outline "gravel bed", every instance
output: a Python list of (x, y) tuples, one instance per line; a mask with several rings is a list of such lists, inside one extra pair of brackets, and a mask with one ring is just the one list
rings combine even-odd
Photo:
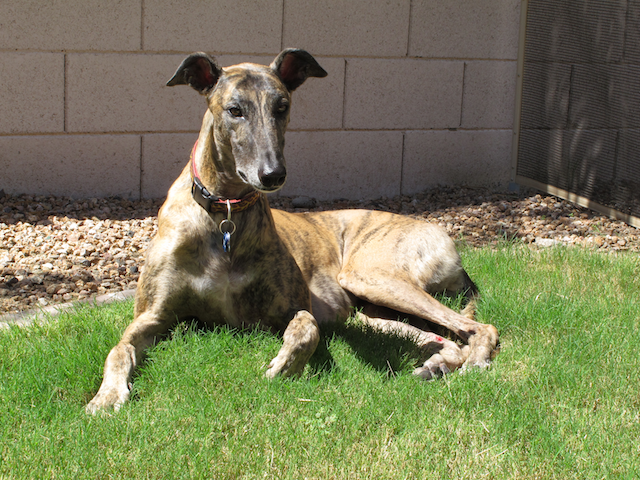
[[(67, 198), (24, 195), (5, 195), (0, 190), (0, 314), (47, 306), (135, 288), (140, 274), (144, 267), (144, 256), (147, 246), (157, 230), (157, 213), (162, 201), (130, 201), (117, 198), (76, 200)], [(273, 197), (271, 201), (273, 207), (293, 211), (363, 208), (391, 211), (419, 217), (443, 226), (453, 238), (477, 246), (495, 245), (505, 239), (520, 238), (523, 242), (543, 247), (559, 244), (581, 245), (607, 251), (640, 250), (640, 230), (554, 197), (527, 191), (515, 194), (497, 192), (486, 189), (439, 187), (421, 194), (368, 201), (338, 200), (321, 203), (309, 198)]]

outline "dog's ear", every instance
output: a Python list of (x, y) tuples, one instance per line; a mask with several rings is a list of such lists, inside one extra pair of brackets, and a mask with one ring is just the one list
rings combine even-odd
[(323, 77), (327, 76), (327, 72), (318, 64), (314, 57), (305, 50), (289, 48), (282, 51), (274, 60), (270, 66), (278, 75), (289, 91), (292, 91), (299, 87), (309, 77)]
[(207, 94), (216, 84), (222, 72), (216, 63), (215, 59), (205, 53), (199, 52), (190, 55), (182, 62), (171, 79), (166, 84), (167, 86), (184, 85), (189, 85), (201, 94)]

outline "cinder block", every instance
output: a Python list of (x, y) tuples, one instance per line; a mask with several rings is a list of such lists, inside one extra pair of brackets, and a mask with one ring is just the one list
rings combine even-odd
[(409, 56), (437, 58), (499, 59), (517, 59), (519, 35), (520, 13), (521, 0), (461, 0), (455, 1), (427, 0), (417, 0), (412, 3), (411, 18), (411, 33), (409, 41)]
[(171, 78), (185, 55), (99, 54), (69, 54), (67, 61), (67, 130), (71, 132), (128, 132), (171, 131), (176, 132), (199, 131), (203, 115), (207, 107), (205, 99), (188, 86), (165, 87), (166, 82)]
[[(174, 132), (199, 131), (206, 106), (205, 98), (187, 86), (166, 87), (165, 84), (186, 55), (86, 54), (70, 54), (68, 58), (67, 75), (67, 129), (71, 132)], [(344, 65), (343, 59), (321, 59), (331, 73), (324, 79), (310, 79), (294, 93), (294, 106), (292, 111), (291, 129), (340, 128), (342, 120), (342, 109)], [(267, 64), (273, 60), (274, 56), (217, 56), (216, 60), (222, 67), (245, 61)]]
[(250, 0), (215, 0), (211, 1), (185, 0), (177, 4), (171, 0), (144, 0), (144, 20), (143, 43), (144, 49), (148, 51), (175, 52), (187, 52), (200, 51), (233, 53), (238, 52), (265, 53), (277, 53), (281, 46), (282, 18), (282, 0), (265, 0), (258, 2)]
[[(520, 131), (517, 174), (534, 180), (589, 197), (593, 193), (599, 193), (597, 187), (612, 181), (616, 170), (616, 154), (618, 149), (623, 149), (623, 142), (616, 146), (616, 138), (619, 133), (615, 130), (587, 130), (529, 129)], [(604, 191), (611, 188), (609, 184)]]
[(189, 134), (151, 134), (143, 136), (142, 149), (141, 194), (142, 198), (160, 198), (166, 196), (169, 188), (179, 175), (189, 160), (193, 146), (198, 137), (194, 132)]
[(3, 167), (3, 173), (0, 177), (0, 189), (4, 189), (6, 193), (27, 193), (45, 195), (71, 196), (77, 198), (101, 197), (118, 195), (127, 198), (139, 199), (140, 175), (140, 137), (135, 135), (59, 135), (57, 136), (14, 136), (0, 137), (0, 163)]
[(519, 137), (516, 174), (543, 183), (550, 183), (554, 186), (567, 189), (568, 184), (566, 170), (562, 165), (562, 161), (564, 150), (564, 131), (559, 129), (521, 129)]
[(64, 131), (64, 58), (63, 54), (37, 53), (0, 53), (0, 122), (0, 133), (47, 133)]
[(521, 128), (564, 128), (567, 124), (570, 99), (572, 65), (552, 63), (531, 63), (525, 64), (523, 78), (523, 91), (521, 117)]
[(323, 199), (347, 198), (352, 199), (369, 199), (384, 196), (390, 197), (400, 193), (400, 187), (402, 147), (402, 133), (385, 131), (358, 132), (338, 131), (324, 132), (292, 132), (288, 134), (285, 156), (287, 162), (288, 178), (282, 193), (289, 196), (303, 195)]
[(570, 184), (570, 191), (581, 193), (585, 196), (589, 197), (593, 195), (600, 197), (599, 188), (612, 188), (612, 182), (616, 173), (616, 142), (617, 132), (613, 130), (563, 130), (564, 144), (563, 161), (566, 165)]
[(515, 61), (472, 61), (465, 64), (463, 107), (462, 112), (462, 128), (512, 128), (515, 108), (515, 95), (517, 75), (517, 66)]
[[(602, 181), (606, 178), (597, 178), (599, 185), (596, 185), (596, 196), (610, 196), (608, 205), (614, 204), (617, 209), (637, 216), (640, 212), (637, 201), (640, 188), (640, 170), (638, 166), (638, 152), (640, 148), (640, 129), (628, 129), (619, 132), (616, 153), (616, 160), (614, 165), (603, 165), (609, 168), (609, 175), (613, 174), (612, 183), (607, 184)], [(596, 197), (597, 202), (605, 200)]]
[(328, 74), (326, 78), (310, 78), (293, 93), (289, 130), (338, 129), (342, 127), (344, 87), (345, 63), (344, 59), (315, 57)]
[(278, 53), (272, 53), (274, 54), (259, 55), (247, 54), (219, 55), (215, 54), (213, 55), (220, 67), (226, 67), (236, 65), (242, 63), (254, 63), (262, 65), (270, 65)]
[(0, 31), (0, 43), (3, 49), (58, 50), (111, 50), (128, 51), (140, 49), (141, 19), (141, 7), (140, 0), (120, 0), (114, 5), (94, 1), (76, 0), (43, 2), (38, 0), (3, 0), (0, 4), (0, 17), (2, 24)]
[(497, 130), (453, 131), (445, 130), (443, 131), (415, 131), (406, 133), (404, 150), (402, 194), (411, 194), (419, 192), (436, 185), (463, 185), (476, 186), (507, 185), (510, 175), (512, 130)]
[[(640, 130), (636, 129), (626, 129), (620, 131), (618, 136), (616, 152), (616, 164), (612, 171), (615, 175), (615, 180), (620, 185), (637, 187), (640, 183), (640, 169), (638, 169), (638, 151), (640, 151)], [(637, 195), (637, 191), (633, 193)]]
[[(328, 76), (324, 78), (310, 78), (293, 93), (289, 130), (337, 129), (342, 127), (344, 88), (345, 60), (340, 58), (320, 57), (314, 55), (319, 64), (327, 71)], [(231, 55), (220, 55), (215, 58), (221, 67), (247, 62), (268, 65), (272, 62), (275, 56), (253, 56)]]
[(624, 60), (629, 63), (640, 63), (640, 0), (629, 0), (626, 17), (626, 27), (624, 31), (625, 36), (624, 49)]
[(569, 126), (573, 128), (640, 128), (640, 65), (591, 65), (575, 65), (572, 70), (569, 112)]
[(624, 175), (624, 158), (627, 152), (626, 147), (634, 146), (625, 142), (630, 138), (620, 135), (622, 141), (616, 145), (616, 139), (618, 132), (614, 130), (537, 130), (522, 130), (520, 137), (517, 173), (522, 176), (587, 197), (596, 196), (596, 201), (600, 201), (617, 188), (610, 183), (616, 180), (616, 169), (621, 168)]
[(369, 129), (402, 129), (457, 128), (460, 124), (464, 63), (455, 61), (406, 59), (398, 60), (376, 59), (347, 59), (344, 128)]
[(527, 37), (525, 54), (527, 59), (534, 62), (585, 63), (617, 63), (621, 61), (623, 52), (633, 52), (637, 38), (634, 31), (637, 25), (633, 18), (634, 5), (625, 0), (566, 1), (539, 0), (534, 2), (528, 2), (527, 19)]
[(402, 56), (406, 55), (409, 23), (410, 0), (393, 0), (373, 3), (367, 0), (351, 0), (347, 2), (337, 2), (330, 0), (285, 0), (283, 45), (304, 48), (317, 54), (329, 55)]

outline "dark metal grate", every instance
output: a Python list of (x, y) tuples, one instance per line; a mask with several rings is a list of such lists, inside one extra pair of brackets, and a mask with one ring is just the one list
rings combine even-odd
[(517, 183), (548, 186), (615, 210), (625, 215), (640, 217), (640, 0), (529, 0), (526, 4), (526, 23), (516, 170)]

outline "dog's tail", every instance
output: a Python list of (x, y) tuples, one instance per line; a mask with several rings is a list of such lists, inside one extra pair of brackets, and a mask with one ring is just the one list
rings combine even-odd
[(477, 287), (474, 283), (469, 276), (465, 270), (464, 272), (464, 285), (465, 305), (461, 312), (462, 315), (470, 319), (475, 321), (475, 317), (477, 308), (477, 303), (480, 297), (480, 293)]

